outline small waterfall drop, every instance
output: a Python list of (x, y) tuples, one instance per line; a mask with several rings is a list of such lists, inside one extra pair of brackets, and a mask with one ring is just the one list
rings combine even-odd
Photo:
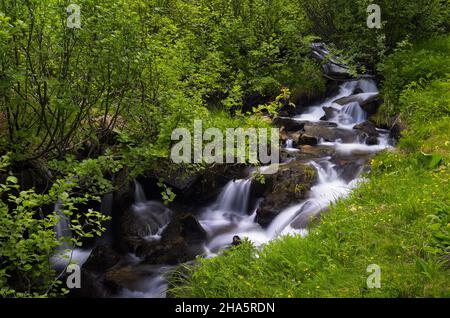
[(249, 199), (250, 190), (251, 184), (251, 180), (245, 180), (233, 180), (228, 183), (218, 198), (217, 207), (216, 209), (219, 211), (235, 213), (240, 215), (244, 215), (248, 213)]
[[(362, 164), (358, 160), (373, 153), (389, 147), (387, 132), (377, 131), (380, 135), (378, 145), (366, 145), (363, 140), (359, 140), (357, 134), (353, 128), (355, 124), (363, 122), (367, 119), (367, 114), (360, 105), (378, 93), (376, 83), (369, 77), (342, 83), (336, 94), (317, 104), (303, 108), (303, 113), (291, 118), (311, 126), (316, 125), (331, 130), (336, 130), (343, 138), (329, 139), (321, 138), (318, 147), (331, 147), (336, 151), (331, 154), (321, 154), (317, 157), (305, 159), (317, 172), (317, 179), (304, 200), (296, 202), (279, 212), (266, 229), (255, 222), (257, 207), (252, 206), (251, 194), (252, 178), (232, 181), (227, 183), (215, 201), (203, 210), (198, 219), (208, 236), (204, 244), (204, 257), (214, 257), (220, 254), (221, 250), (230, 246), (234, 236), (250, 239), (257, 247), (283, 235), (307, 235), (310, 222), (325, 212), (332, 203), (347, 196), (362, 179), (357, 178)], [(151, 203), (147, 201), (141, 185), (135, 180), (135, 198), (134, 211), (142, 217), (144, 222), (152, 221), (157, 226), (151, 226), (144, 234), (153, 239), (159, 237), (167, 221), (164, 212), (155, 213), (155, 211), (164, 211), (155, 207), (156, 202)], [(167, 286), (166, 282), (159, 273), (145, 282), (145, 288), (125, 289), (122, 297), (164, 297)], [(287, 139), (284, 147), (287, 152), (301, 151), (301, 149), (292, 149), (294, 144), (293, 139)], [(334, 118), (326, 118), (323, 107), (331, 107), (336, 109)], [(351, 96), (351, 102), (342, 106), (334, 101)], [(347, 133), (353, 138), (345, 138)], [(262, 167), (260, 172), (266, 169)]]
[(294, 148), (294, 143), (293, 139), (287, 139), (286, 142), (286, 148)]
[(135, 202), (138, 203), (143, 203), (147, 201), (145, 193), (140, 183), (136, 180), (134, 181), (135, 189)]
[(136, 217), (140, 220), (141, 223), (146, 225), (142, 228), (142, 232), (139, 235), (149, 240), (159, 240), (162, 233), (171, 220), (172, 211), (160, 202), (156, 201), (148, 201), (141, 185), (136, 179), (135, 182), (135, 203), (132, 207), (132, 211)]
[(352, 102), (348, 104), (343, 106), (339, 113), (338, 117), (338, 121), (340, 124), (347, 125), (352, 125), (360, 123), (366, 120), (367, 118), (367, 113), (363, 110), (358, 102)]
[(367, 93), (376, 93), (379, 91), (376, 83), (374, 80), (367, 78), (361, 78), (363, 79), (359, 79), (357, 83), (357, 88), (359, 88), (362, 92)]
[(60, 250), (65, 250), (69, 248), (70, 248), (68, 240), (72, 237), (72, 234), (69, 225), (70, 227), (70, 218), (66, 215), (64, 213), (62, 209), (62, 201), (60, 200), (59, 199), (55, 205), (54, 210), (56, 214), (58, 217), (58, 221), (55, 227), (56, 237), (61, 243)]
[(64, 269), (69, 263), (74, 263), (82, 266), (89, 256), (92, 250), (86, 250), (75, 248), (70, 244), (70, 240), (72, 237), (72, 233), (70, 229), (70, 220), (69, 216), (65, 215), (62, 208), (62, 201), (58, 200), (54, 208), (55, 213), (58, 217), (58, 221), (55, 227), (56, 238), (61, 242), (61, 244), (50, 259), (52, 264), (55, 269), (60, 270)]
[(309, 163), (317, 170), (318, 178), (317, 184), (312, 187), (309, 195), (309, 199), (296, 205), (290, 207), (281, 212), (271, 223), (267, 230), (267, 235), (272, 239), (280, 235), (293, 234), (305, 235), (307, 232), (305, 229), (307, 224), (311, 221), (311, 218), (315, 216), (328, 207), (330, 203), (334, 202), (340, 198), (344, 197), (350, 192), (351, 188), (344, 180), (340, 179), (334, 165), (330, 161), (326, 160), (320, 163), (313, 161)]

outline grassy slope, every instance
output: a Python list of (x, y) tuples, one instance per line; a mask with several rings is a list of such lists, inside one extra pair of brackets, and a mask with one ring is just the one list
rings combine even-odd
[[(285, 237), (257, 250), (248, 242), (227, 252), (223, 256), (207, 260), (199, 259), (199, 266), (190, 269), (190, 273), (172, 290), (176, 296), (193, 297), (434, 297), (439, 296), (450, 297), (450, 267), (449, 262), (450, 226), (450, 80), (440, 75), (416, 85), (403, 85), (400, 97), (396, 102), (409, 128), (397, 151), (381, 153), (372, 162), (372, 170), (367, 182), (354, 192), (352, 196), (335, 204), (319, 225), (314, 227), (307, 238)], [(381, 289), (367, 289), (366, 279), (370, 274), (365, 271), (370, 263), (381, 266)], [(402, 65), (390, 65), (393, 70), (401, 75)], [(425, 156), (423, 152), (430, 153), (434, 156)], [(435, 164), (442, 158), (441, 165)]]

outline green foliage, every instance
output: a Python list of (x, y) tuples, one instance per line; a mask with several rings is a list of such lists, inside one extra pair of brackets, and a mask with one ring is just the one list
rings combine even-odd
[[(0, 295), (4, 297), (43, 297), (60, 295), (64, 294), (59, 276), (52, 268), (50, 258), (61, 253), (65, 254), (65, 250), (58, 253), (58, 249), (64, 241), (58, 239), (54, 229), (61, 215), (65, 215), (71, 219), (69, 228), (73, 234), (68, 242), (71, 249), (81, 245), (81, 238), (100, 236), (104, 229), (100, 224), (108, 218), (99, 213), (91, 210), (81, 215), (77, 213), (77, 208), (94, 198), (88, 194), (81, 196), (74, 195), (74, 190), (77, 186), (73, 176), (69, 175), (64, 179), (57, 180), (47, 194), (38, 194), (33, 190), (22, 191), (17, 184), (18, 179), (9, 174), (4, 183), (0, 183), (0, 221), (1, 225), (0, 230)], [(9, 162), (9, 156), (2, 156), (0, 160), (0, 175), (7, 169)], [(55, 205), (58, 200), (61, 205), (60, 215), (55, 212), (48, 213), (48, 208)]]
[(360, 67), (364, 65), (373, 68), (384, 59), (385, 55), (391, 53), (396, 47), (398, 43), (406, 39), (414, 41), (427, 38), (436, 33), (448, 31), (449, 5), (448, 1), (430, 0), (411, 1), (407, 0), (381, 0), (376, 2), (381, 8), (382, 29), (369, 29), (366, 24), (368, 16), (367, 7), (375, 2), (368, 0), (349, 1), (345, 0), (298, 0), (299, 4), (303, 7), (312, 23), (311, 32), (321, 37), (327, 42), (334, 43), (338, 49), (358, 63)]
[[(431, 102), (427, 102), (425, 98), (431, 97), (434, 101), (441, 93), (448, 94), (448, 80), (444, 80), (450, 73), (449, 53), (450, 49), (450, 36), (442, 36), (413, 44), (408, 43), (402, 46), (393, 54), (388, 57), (384, 63), (380, 64), (379, 70), (384, 74), (385, 78), (383, 85), (383, 93), (385, 100), (384, 108), (386, 113), (391, 115), (397, 113), (402, 112), (408, 115), (415, 111), (420, 111), (420, 107), (410, 107), (410, 104), (419, 105), (424, 101), (428, 105), (421, 108), (426, 110), (431, 106)], [(436, 81), (422, 93), (424, 86), (428, 85), (431, 81)], [(439, 111), (437, 106), (433, 107), (441, 113), (446, 111), (447, 107)], [(421, 101), (412, 101), (418, 97)], [(437, 82), (438, 79), (442, 79), (442, 83)], [(433, 111), (428, 113), (433, 115)]]
[[(281, 238), (259, 248), (254, 248), (249, 242), (227, 251), (221, 256), (211, 259), (198, 258), (197, 264), (186, 268), (181, 278), (174, 281), (173, 294), (179, 297), (450, 297), (450, 222), (450, 199), (449, 194), (450, 174), (450, 127), (449, 114), (450, 88), (448, 78), (448, 41), (444, 43), (442, 38), (435, 38), (422, 43), (404, 47), (387, 59), (383, 68), (385, 79), (384, 96), (396, 106), (390, 110), (399, 113), (408, 128), (400, 142), (398, 151), (387, 151), (377, 155), (371, 162), (371, 171), (367, 178), (349, 197), (334, 204), (305, 238), (288, 236)], [(369, 289), (365, 283), (369, 274), (365, 271), (371, 263), (381, 266), (381, 289)]]
[[(448, 161), (437, 169), (430, 169), (422, 165), (415, 154), (409, 155), (386, 153), (377, 157), (372, 164), (373, 171), (368, 182), (363, 184), (347, 199), (336, 203), (322, 219), (318, 226), (311, 229), (307, 237), (284, 237), (257, 249), (247, 242), (226, 252), (221, 256), (211, 259), (198, 258), (198, 264), (190, 268), (180, 281), (174, 281), (173, 293), (179, 297), (444, 297), (450, 296), (450, 273), (445, 261), (448, 256), (450, 233), (449, 223), (450, 207), (448, 188), (450, 177), (450, 167)], [(381, 267), (381, 289), (368, 289), (366, 285), (367, 273), (365, 268), (374, 263)]]
[(161, 194), (164, 204), (167, 205), (174, 201), (176, 197), (176, 195), (172, 190), (172, 189), (165, 184), (161, 178), (157, 184), (162, 190)]
[(173, 128), (191, 125), (193, 119), (215, 120), (208, 107), (235, 111), (243, 108), (246, 99), (256, 97), (275, 98), (282, 85), (293, 85), (297, 94), (313, 94), (324, 89), (318, 66), (308, 59), (310, 37), (305, 33), (308, 22), (302, 10), (287, 0), (258, 0), (240, 3), (223, 0), (205, 1), (146, 1), (80, 0), (82, 29), (69, 29), (66, 25), (66, 7), (70, 1), (45, 1), (35, 0), (23, 2), (6, 0), (1, 3), (0, 34), (2, 58), (0, 72), (2, 91), (0, 107), (0, 120), (5, 120), (7, 129), (2, 133), (1, 144), (13, 153), (16, 160), (45, 157), (63, 159), (67, 153), (80, 152), (96, 155), (103, 152), (102, 143), (118, 134), (118, 140), (132, 147), (138, 147), (154, 160), (166, 154), (171, 144), (170, 137)]

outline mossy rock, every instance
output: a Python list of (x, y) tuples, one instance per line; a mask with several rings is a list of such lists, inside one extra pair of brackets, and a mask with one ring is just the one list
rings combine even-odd
[(285, 165), (280, 166), (278, 172), (265, 178), (266, 189), (263, 195), (265, 198), (261, 203), (257, 211), (256, 221), (262, 226), (264, 227), (268, 226), (275, 217), (284, 209), (305, 199), (308, 192), (315, 181), (317, 176), (316, 170), (312, 167), (296, 161), (293, 161)]

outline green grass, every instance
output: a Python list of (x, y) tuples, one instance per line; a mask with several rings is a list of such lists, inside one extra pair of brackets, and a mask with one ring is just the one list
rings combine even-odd
[[(314, 226), (307, 237), (284, 237), (256, 249), (249, 241), (227, 251), (221, 256), (211, 259), (198, 258), (197, 264), (186, 269), (173, 280), (172, 294), (178, 297), (450, 297), (450, 141), (449, 84), (448, 77), (445, 73), (438, 76), (410, 79), (409, 84), (403, 83), (395, 107), (408, 126), (397, 150), (381, 153), (372, 160), (368, 181), (355, 190), (349, 198), (337, 202), (323, 218), (320, 223)], [(386, 82), (391, 84), (399, 75), (426, 73), (427, 62), (402, 60), (403, 55), (422, 56), (421, 52), (398, 52), (387, 61)], [(369, 275), (367, 268), (372, 263), (381, 267), (381, 289), (368, 289), (366, 281)], [(385, 88), (391, 96), (399, 87), (391, 88), (387, 84)], [(405, 70), (399, 63), (408, 63), (407, 74), (402, 74)], [(397, 66), (400, 72), (389, 72)], [(436, 65), (431, 63), (428, 68), (436, 69)], [(414, 50), (423, 50), (423, 46), (419, 45)], [(423, 45), (430, 46), (433, 41), (429, 41)], [(450, 64), (447, 53), (446, 65)]]
[[(337, 203), (306, 238), (286, 237), (273, 242), (257, 250), (248, 242), (227, 252), (222, 256), (207, 260), (199, 258), (199, 265), (191, 269), (191, 274), (183, 284), (172, 290), (177, 296), (192, 297), (421, 297), (450, 296), (450, 270), (445, 262), (443, 252), (444, 246), (448, 246), (450, 235), (449, 213), (450, 207), (449, 189), (450, 179), (450, 164), (430, 170), (423, 168), (420, 158), (399, 154), (385, 153), (373, 161), (375, 171), (369, 182), (360, 188), (348, 199)], [(381, 266), (381, 289), (367, 289), (366, 280), (369, 275), (366, 270), (371, 263)]]

